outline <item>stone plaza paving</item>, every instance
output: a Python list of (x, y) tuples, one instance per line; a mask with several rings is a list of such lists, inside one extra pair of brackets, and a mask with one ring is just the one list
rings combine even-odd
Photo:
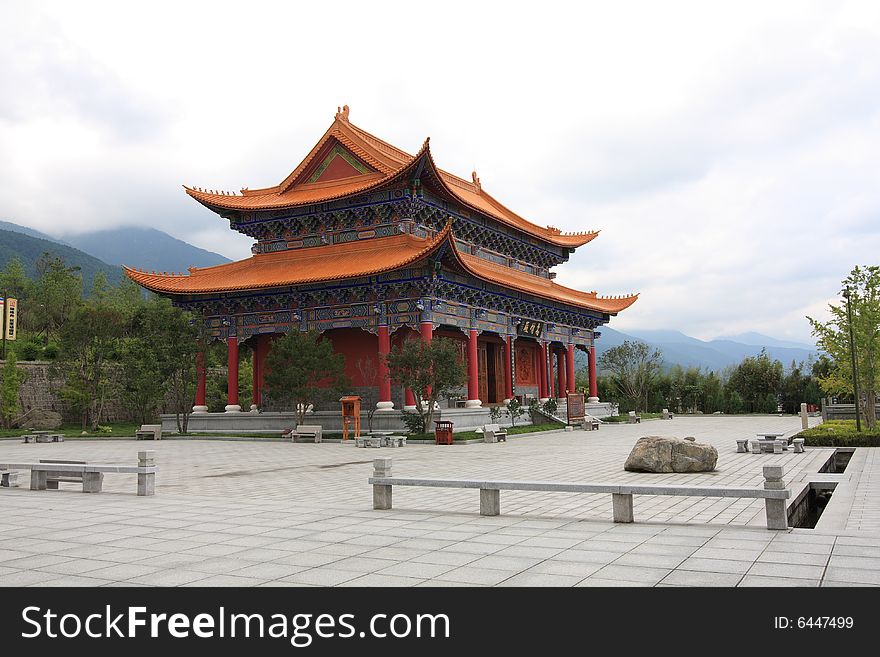
[[(92, 462), (136, 464), (138, 450), (155, 449), (158, 468), (155, 497), (137, 497), (135, 475), (107, 475), (102, 494), (82, 494), (76, 484), (62, 484), (60, 491), (29, 491), (26, 471), (19, 489), (0, 488), (0, 586), (14, 586), (838, 586), (880, 585), (880, 449), (857, 449), (816, 529), (766, 530), (763, 500), (662, 496), (635, 496), (635, 524), (611, 523), (611, 495), (501, 491), (501, 516), (480, 517), (477, 490), (396, 487), (393, 511), (372, 511), (372, 458), (392, 457), (394, 476), (508, 479), (745, 487), (762, 487), (762, 465), (783, 465), (794, 495), (830, 459), (833, 448), (807, 448), (803, 454), (737, 454), (735, 438), (753, 437), (759, 431), (797, 432), (799, 418), (770, 416), (707, 416), (603, 426), (599, 432), (556, 432), (510, 437), (507, 443), (358, 449), (351, 443), (293, 444), (287, 442), (179, 439), (150, 442), (96, 440), (37, 445), (0, 440), (0, 462), (66, 458)], [(717, 446), (719, 459), (716, 472), (693, 474), (625, 473), (621, 467), (634, 442), (643, 435), (691, 436)]]

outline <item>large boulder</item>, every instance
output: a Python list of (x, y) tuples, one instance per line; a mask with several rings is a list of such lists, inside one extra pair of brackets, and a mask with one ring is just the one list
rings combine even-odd
[(711, 445), (670, 437), (648, 436), (639, 439), (629, 455), (624, 466), (626, 471), (663, 473), (680, 472), (709, 472), (715, 469), (718, 456), (717, 450)]
[(34, 410), (23, 420), (23, 424), (30, 428), (37, 430), (52, 430), (57, 429), (62, 426), (62, 418), (61, 414), (54, 411), (46, 410)]

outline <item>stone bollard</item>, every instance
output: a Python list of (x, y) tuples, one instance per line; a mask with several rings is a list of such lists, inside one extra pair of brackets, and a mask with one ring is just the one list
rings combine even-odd
[[(373, 508), (376, 510), (388, 510), (392, 508), (392, 485), (385, 485), (373, 484)], [(386, 478), (392, 476), (392, 458), (378, 458), (373, 460), (374, 469), (373, 474), (373, 478)]]
[[(786, 499), (774, 499), (766, 498), (765, 505), (767, 528), (770, 529), (783, 530), (788, 528), (786, 505)], [(768, 466), (763, 466), (764, 484), (764, 490), (777, 490), (781, 491), (786, 489), (786, 482), (782, 479), (784, 470), (783, 466), (773, 465)]]
[(496, 516), (500, 514), (500, 489), (488, 489), (480, 488), (480, 515), (487, 516)]
[[(143, 473), (138, 472), (138, 483), (137, 496), (153, 496), (155, 493), (155, 472)], [(138, 468), (155, 468), (155, 451), (150, 450), (138, 452)]]
[(612, 493), (612, 499), (613, 521), (616, 523), (634, 523), (633, 508), (633, 494), (624, 494)]
[(802, 427), (803, 430), (807, 430), (808, 426), (807, 403), (801, 403), (800, 408), (800, 412)]

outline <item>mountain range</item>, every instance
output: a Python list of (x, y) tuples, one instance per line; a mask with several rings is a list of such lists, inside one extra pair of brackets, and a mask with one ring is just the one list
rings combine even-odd
[(800, 363), (818, 357), (818, 350), (810, 344), (780, 340), (753, 332), (706, 341), (691, 337), (674, 330), (645, 330), (633, 331), (629, 334), (604, 326), (599, 329), (601, 336), (596, 341), (597, 357), (601, 356), (604, 352), (627, 341), (638, 341), (660, 350), (666, 365), (678, 364), (684, 367), (698, 367), (719, 372), (729, 366), (739, 364), (745, 357), (756, 356), (765, 348), (770, 357), (781, 362), (787, 368), (793, 361)]
[(0, 221), (0, 268), (4, 267), (8, 260), (17, 255), (22, 262), (29, 277), (34, 277), (36, 260), (45, 252), (61, 257), (67, 265), (80, 267), (85, 285), (89, 289), (95, 273), (102, 270), (112, 283), (118, 282), (122, 278), (121, 264), (149, 271), (186, 272), (188, 267), (205, 267), (230, 262), (227, 258), (215, 253), (196, 247), (163, 232), (150, 228), (131, 228), (127, 227), (84, 233), (62, 239), (10, 222)]

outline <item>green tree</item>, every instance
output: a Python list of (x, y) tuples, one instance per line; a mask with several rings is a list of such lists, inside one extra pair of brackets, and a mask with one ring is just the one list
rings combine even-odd
[(826, 323), (807, 317), (818, 347), (830, 356), (830, 367), (827, 374), (819, 377), (819, 385), (831, 394), (854, 395), (850, 337), (852, 331), (854, 352), (857, 360), (857, 374), (860, 393), (865, 396), (855, 402), (860, 404), (866, 425), (871, 430), (877, 425), (876, 411), (877, 391), (880, 384), (880, 266), (856, 266), (843, 282), (843, 291), (848, 290), (852, 319), (850, 323), (845, 300), (838, 304), (829, 304), (831, 319)]
[(437, 401), (441, 398), (447, 396), (466, 383), (467, 377), (465, 365), (460, 359), (458, 347), (454, 341), (444, 338), (436, 338), (429, 343), (419, 339), (409, 340), (393, 349), (387, 358), (389, 374), (392, 379), (405, 388), (410, 388), (421, 403), (416, 403), (416, 410), (425, 431), (430, 429)]
[(82, 280), (78, 267), (68, 268), (61, 259), (45, 252), (36, 263), (38, 276), (33, 285), (28, 311), (33, 320), (33, 330), (42, 335), (47, 342), (59, 331), (64, 328), (68, 321), (82, 304)]
[[(783, 375), (783, 366), (779, 361), (771, 359), (764, 348), (758, 356), (744, 358), (732, 371), (727, 383), (728, 391), (735, 391), (743, 401), (747, 411), (754, 412), (776, 412), (776, 396), (780, 389)], [(772, 404), (767, 400), (773, 398)]]
[(612, 383), (612, 387), (624, 402), (631, 403), (637, 411), (646, 410), (647, 403), (652, 387), (661, 371), (662, 355), (659, 350), (653, 350), (645, 343), (626, 340), (623, 344), (607, 350), (599, 359), (598, 365), (609, 374)]
[[(189, 314), (173, 307), (168, 300), (155, 297), (151, 302), (141, 306), (134, 311), (128, 324), (128, 328), (119, 348), (119, 360), (123, 375), (122, 398), (135, 412), (140, 423), (148, 423), (155, 418), (159, 408), (167, 398), (177, 418), (179, 432), (185, 433), (194, 395), (195, 359), (197, 348), (197, 333), (191, 323)], [(121, 314), (125, 312), (122, 306), (113, 308)]]
[(344, 355), (334, 352), (332, 342), (324, 339), (317, 331), (303, 332), (294, 329), (273, 343), (266, 360), (265, 387), (273, 402), (291, 408), (296, 412), (298, 423), (303, 424), (309, 406), (338, 397), (341, 391), (349, 385), (344, 369)]
[(14, 299), (24, 300), (27, 296), (31, 283), (19, 258), (14, 257), (7, 262), (4, 269), (0, 274), (0, 293), (4, 292)]
[(64, 324), (60, 333), (60, 356), (53, 369), (64, 381), (58, 393), (71, 409), (80, 414), (83, 429), (95, 430), (102, 417), (107, 394), (114, 389), (117, 370), (113, 361), (117, 354), (125, 328), (123, 318), (119, 311), (107, 306), (79, 306)]
[(3, 428), (8, 429), (13, 427), (18, 416), (20, 387), (26, 375), (17, 368), (15, 352), (9, 350), (2, 372), (2, 383), (0, 383), (0, 420)]

